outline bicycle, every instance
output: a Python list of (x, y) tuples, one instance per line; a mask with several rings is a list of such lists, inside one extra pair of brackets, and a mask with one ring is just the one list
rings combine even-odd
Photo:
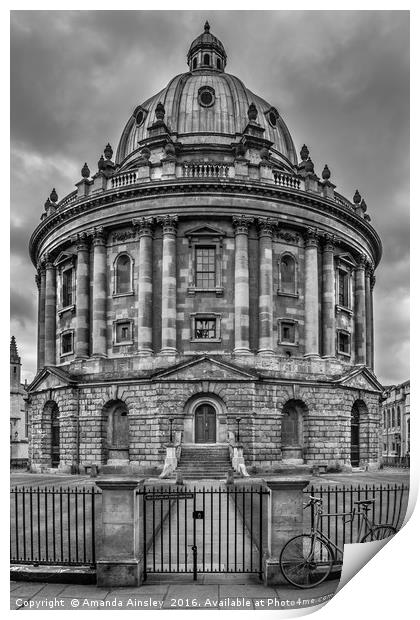
[[(355, 501), (351, 512), (335, 513), (323, 513), (322, 506), (322, 499), (310, 496), (310, 500), (303, 508), (314, 507), (314, 516), (310, 532), (298, 535), (292, 538), (284, 545), (279, 558), (280, 570), (286, 580), (291, 584), (300, 588), (308, 588), (313, 587), (321, 583), (329, 576), (334, 564), (342, 564), (343, 551), (327, 536), (320, 530), (320, 522), (323, 517), (341, 516), (344, 522), (353, 521), (356, 515), (361, 516), (358, 534), (356, 542), (368, 542), (384, 539), (394, 535), (397, 531), (393, 525), (387, 524), (375, 524), (368, 518), (368, 513), (375, 500), (370, 499)], [(360, 511), (356, 511), (355, 505), (360, 505)], [(351, 518), (345, 521), (346, 516)]]

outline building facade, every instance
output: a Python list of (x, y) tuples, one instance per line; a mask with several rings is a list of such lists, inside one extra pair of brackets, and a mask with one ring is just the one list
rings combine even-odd
[(384, 464), (396, 464), (405, 463), (409, 464), (410, 448), (410, 380), (396, 386), (388, 386), (384, 388), (381, 404), (382, 428), (382, 456)]
[(10, 344), (10, 458), (12, 467), (26, 467), (28, 463), (28, 438), (29, 434), (28, 413), (25, 400), (27, 393), (25, 385), (21, 383), (21, 359), (18, 353), (15, 337), (12, 336)]
[(226, 444), (240, 438), (246, 464), (260, 471), (290, 462), (336, 467), (378, 463), (380, 434), (379, 401), (381, 387), (374, 374), (373, 287), (382, 247), (358, 190), (352, 202), (336, 192), (328, 165), (319, 177), (305, 145), (297, 158), (291, 135), (275, 107), (250, 91), (238, 78), (225, 72), (227, 57), (223, 44), (211, 33), (207, 22), (203, 33), (194, 40), (187, 55), (188, 71), (173, 78), (165, 88), (134, 109), (123, 131), (113, 161), (113, 150), (108, 143), (93, 175), (85, 163), (75, 190), (60, 201), (54, 189), (29, 245), (39, 290), (38, 339), (38, 374), (30, 387), (31, 457), (33, 469), (82, 467), (123, 458), (142, 471), (162, 470), (166, 446), (173, 432), (182, 444)]

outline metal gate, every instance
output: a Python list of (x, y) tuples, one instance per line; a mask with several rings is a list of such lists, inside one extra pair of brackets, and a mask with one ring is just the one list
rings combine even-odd
[(222, 485), (199, 488), (184, 486), (180, 488), (149, 487), (139, 491), (140, 504), (139, 509), (143, 511), (143, 544), (144, 574), (153, 573), (192, 573), (195, 580), (198, 573), (257, 573), (262, 575), (263, 567), (263, 554), (267, 547), (267, 504), (269, 493), (268, 489), (261, 487), (236, 488)]

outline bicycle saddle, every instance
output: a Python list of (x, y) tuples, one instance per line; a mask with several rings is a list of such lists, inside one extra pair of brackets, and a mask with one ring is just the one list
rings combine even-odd
[(360, 500), (352, 502), (355, 504), (365, 505), (367, 506), (372, 504), (375, 503), (375, 499), (366, 499), (364, 500)]

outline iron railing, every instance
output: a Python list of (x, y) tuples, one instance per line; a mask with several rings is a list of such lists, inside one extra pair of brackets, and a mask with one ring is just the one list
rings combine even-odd
[[(352, 486), (348, 488), (336, 488), (329, 486), (307, 487), (303, 494), (319, 497), (323, 500), (323, 513), (351, 513), (356, 506), (356, 513), (361, 512), (354, 502), (366, 499), (374, 499), (375, 501), (368, 515), (370, 520), (376, 525), (381, 524), (387, 524), (399, 529), (404, 519), (408, 503), (409, 485), (375, 485), (363, 487), (359, 485), (356, 487)], [(356, 542), (362, 518), (360, 514), (356, 514), (354, 519), (350, 520), (348, 515), (344, 518), (336, 514), (330, 516), (326, 514), (321, 517), (321, 531), (339, 547), (342, 548), (344, 544)], [(304, 530), (314, 525), (314, 505), (310, 511), (304, 511), (305, 525)]]
[(382, 462), (384, 467), (389, 467), (410, 468), (410, 455), (400, 457), (396, 456), (382, 456)]
[(37, 488), (13, 487), (10, 493), (11, 538), (10, 545), (10, 558), (12, 564), (59, 565), (94, 565), (96, 560), (96, 549), (95, 540), (100, 524), (101, 496), (101, 492), (95, 488)]

